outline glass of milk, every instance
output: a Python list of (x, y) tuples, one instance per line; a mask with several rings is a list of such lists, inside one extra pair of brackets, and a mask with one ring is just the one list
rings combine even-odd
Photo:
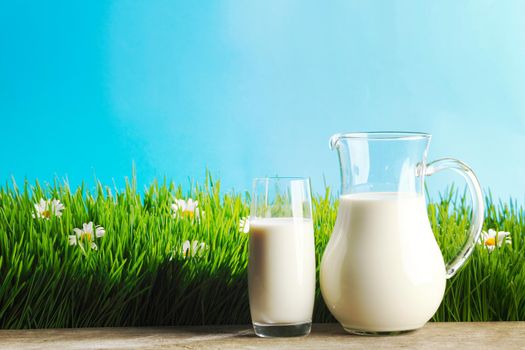
[(267, 337), (304, 336), (310, 333), (314, 302), (316, 270), (310, 182), (308, 178), (284, 177), (272, 177), (268, 178), (258, 178), (253, 181), (252, 201), (250, 214), (248, 280), (251, 318), (256, 336)]

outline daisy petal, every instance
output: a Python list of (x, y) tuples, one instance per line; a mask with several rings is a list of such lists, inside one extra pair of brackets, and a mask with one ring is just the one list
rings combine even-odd
[(95, 231), (96, 237), (100, 237), (99, 238), (104, 236), (106, 232), (105, 233), (105, 229), (101, 226), (96, 226), (96, 230)]
[(69, 244), (72, 245), (77, 245), (77, 236), (75, 235), (69, 235)]

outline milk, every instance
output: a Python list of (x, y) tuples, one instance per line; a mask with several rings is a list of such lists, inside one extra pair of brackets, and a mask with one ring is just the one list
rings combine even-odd
[(276, 218), (265, 218), (261, 219), (250, 220), (249, 265), (249, 292), (251, 317), (254, 323), (263, 324), (292, 324), (310, 322), (313, 310), (315, 286), (315, 257), (313, 223), (311, 219)]
[(323, 296), (328, 308), (345, 329), (350, 331), (383, 332), (410, 330), (422, 327), (433, 315), (439, 306), (443, 297), (446, 283), (444, 262), (428, 221), (426, 205), (423, 195), (407, 193), (364, 193), (345, 195), (340, 198), (339, 210), (333, 233), (322, 260), (320, 272), (320, 283)]

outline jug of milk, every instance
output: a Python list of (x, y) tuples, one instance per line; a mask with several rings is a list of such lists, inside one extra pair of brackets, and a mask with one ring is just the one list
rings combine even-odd
[[(333, 232), (322, 258), (320, 269), (320, 284), (323, 297), (329, 310), (348, 332), (356, 334), (389, 334), (417, 329), (423, 326), (433, 315), (441, 303), (445, 290), (446, 280), (454, 275), (470, 256), (481, 233), (484, 209), (481, 188), (475, 175), (467, 165), (456, 159), (446, 158), (427, 163), (426, 159), (431, 135), (422, 133), (401, 132), (339, 133), (330, 139), (330, 148), (338, 150), (342, 188), (339, 207)], [(464, 177), (472, 197), (472, 214), (469, 238), (456, 257), (446, 265), (429, 224), (424, 194), (424, 177), (445, 169), (453, 170)]]

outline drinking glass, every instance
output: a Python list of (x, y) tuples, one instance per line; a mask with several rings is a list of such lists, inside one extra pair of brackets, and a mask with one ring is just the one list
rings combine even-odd
[(314, 302), (316, 269), (310, 182), (309, 178), (289, 177), (272, 177), (268, 178), (258, 178), (253, 181), (253, 188), (250, 217), (248, 278), (250, 309), (255, 334), (261, 337), (279, 337), (304, 336), (310, 333)]

